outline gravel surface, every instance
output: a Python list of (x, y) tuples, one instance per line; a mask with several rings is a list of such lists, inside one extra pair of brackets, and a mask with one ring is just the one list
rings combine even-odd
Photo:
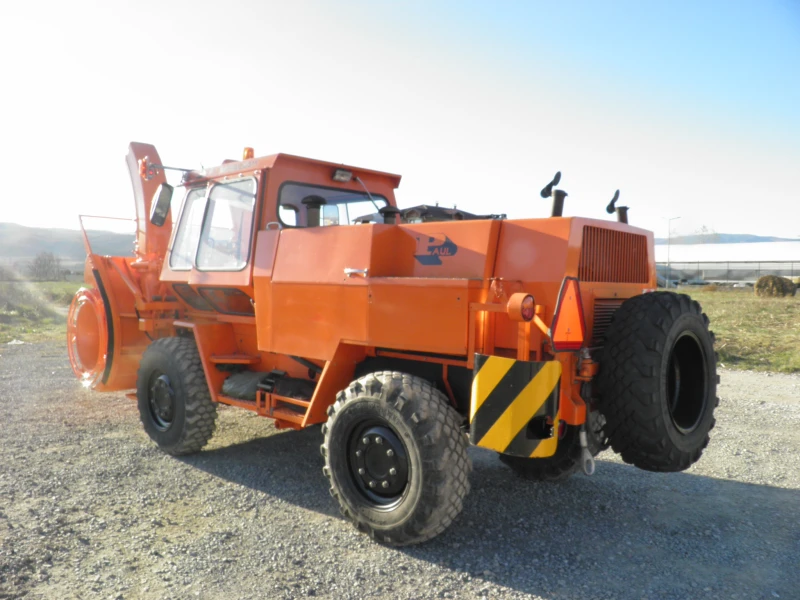
[(0, 347), (0, 598), (428, 598), (729, 599), (800, 599), (800, 376), (723, 371), (717, 426), (706, 454), (690, 471), (677, 474), (652, 474), (624, 465), (608, 451), (600, 456), (595, 477), (576, 476), (564, 484), (533, 484), (518, 479), (489, 452), (471, 448), (474, 470), (464, 512), (444, 534), (423, 546), (395, 549), (376, 545), (340, 518), (322, 475), (319, 427), (297, 432), (275, 430), (270, 421), (240, 410), (221, 407), (217, 433), (205, 451), (180, 460), (160, 453), (141, 430), (136, 405), (121, 394), (100, 394), (82, 389), (72, 375), (63, 345), (51, 343)]

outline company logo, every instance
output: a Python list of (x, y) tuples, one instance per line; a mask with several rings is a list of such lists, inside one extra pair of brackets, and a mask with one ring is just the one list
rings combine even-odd
[(430, 235), (422, 235), (416, 236), (417, 243), (416, 252), (414, 256), (419, 263), (426, 266), (438, 266), (443, 264), (441, 258), (455, 255), (458, 250), (458, 246), (443, 233), (435, 233)]

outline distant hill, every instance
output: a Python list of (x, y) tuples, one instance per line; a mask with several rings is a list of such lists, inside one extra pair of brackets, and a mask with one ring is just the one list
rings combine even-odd
[[(672, 237), (670, 241), (671, 245), (717, 244), (726, 244), (772, 242), (800, 242), (800, 239), (784, 238), (769, 236), (761, 236), (746, 234), (737, 234), (711, 233), (709, 234), (697, 234)], [(667, 245), (667, 238), (655, 238), (655, 245)]]
[[(27, 227), (11, 223), (0, 223), (0, 262), (7, 263), (30, 260), (42, 252), (51, 252), (65, 263), (81, 263), (86, 259), (82, 233), (76, 230)], [(88, 230), (87, 232), (94, 251), (99, 254), (108, 255), (131, 256), (133, 251), (134, 235), (97, 230)]]
[[(84, 263), (85, 255), (82, 234), (76, 230), (27, 227), (11, 223), (0, 223), (0, 263), (10, 264), (19, 261), (29, 261), (42, 252), (50, 252), (59, 257), (64, 265)], [(671, 245), (713, 244), (733, 244), (763, 242), (796, 242), (800, 243), (800, 239), (793, 239), (745, 234), (726, 234), (702, 234), (674, 237), (670, 240)], [(134, 235), (98, 230), (87, 230), (94, 252), (106, 255), (131, 256), (133, 251)], [(668, 240), (656, 237), (655, 245), (666, 245)]]

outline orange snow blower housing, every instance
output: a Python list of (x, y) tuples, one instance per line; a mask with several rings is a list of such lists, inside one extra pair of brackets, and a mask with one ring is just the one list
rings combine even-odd
[[(426, 218), (423, 210), (398, 210), (394, 195), (400, 176), (282, 154), (256, 159), (248, 147), (242, 160), (199, 171), (187, 171), (174, 195), (154, 146), (132, 142), (127, 160), (134, 189), (137, 231), (133, 257), (94, 255), (87, 240), (86, 284), (73, 300), (68, 321), (68, 348), (73, 369), (86, 386), (101, 391), (134, 390), (145, 431), (167, 452), (178, 455), (199, 450), (212, 435), (218, 403), (241, 407), (273, 419), (277, 427), (298, 429), (324, 422), (322, 451), (332, 492), (348, 518), (386, 543), (405, 544), (429, 539), (448, 526), (460, 510), (469, 485), (468, 442), (495, 451), (515, 472), (532, 479), (561, 479), (581, 469), (592, 472), (594, 455), (611, 443), (627, 461), (649, 470), (679, 470), (694, 462), (707, 442), (715, 403), (716, 363), (707, 318), (687, 296), (655, 291), (656, 281), (652, 233), (627, 225), (627, 208), (618, 208), (619, 222), (561, 216), (565, 193), (555, 188), (559, 175), (541, 194), (555, 199), (551, 218), (514, 220), (451, 211)], [(642, 405), (630, 419), (631, 405)]]

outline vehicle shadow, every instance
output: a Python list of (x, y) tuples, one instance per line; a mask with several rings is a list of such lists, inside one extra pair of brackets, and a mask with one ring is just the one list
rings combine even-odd
[[(800, 491), (752, 484), (686, 473), (660, 474), (645, 472), (619, 463), (599, 459), (594, 477), (576, 476), (562, 484), (531, 483), (518, 478), (489, 452), (470, 447), (474, 466), (471, 491), (462, 514), (445, 533), (425, 544), (399, 549), (376, 546), (376, 552), (401, 553), (454, 573), (462, 582), (487, 582), (519, 592), (547, 597), (682, 598), (800, 598)], [(340, 518), (321, 471), (320, 431), (316, 428), (295, 432), (278, 433), (232, 446), (210, 450), (181, 460), (215, 476), (324, 515)]]

